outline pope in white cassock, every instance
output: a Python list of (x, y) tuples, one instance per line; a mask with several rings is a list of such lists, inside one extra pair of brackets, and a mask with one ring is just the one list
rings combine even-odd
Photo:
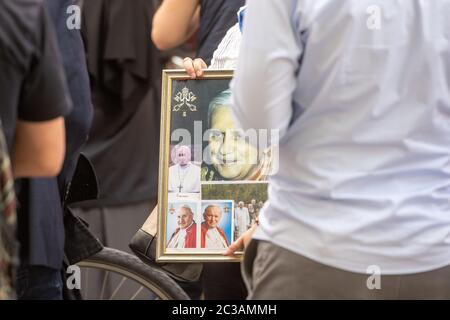
[(191, 163), (191, 151), (190, 147), (186, 146), (180, 146), (176, 147), (174, 155), (174, 165), (169, 168), (169, 172), (168, 191), (172, 193), (200, 193), (200, 167), (195, 165)]
[(240, 201), (237, 208), (235, 208), (235, 225), (236, 231), (235, 240), (239, 237), (250, 228), (251, 222), (249, 212), (242, 201)]

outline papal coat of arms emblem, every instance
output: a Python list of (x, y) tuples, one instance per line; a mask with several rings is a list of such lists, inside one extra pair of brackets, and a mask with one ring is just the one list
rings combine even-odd
[(197, 98), (194, 93), (190, 91), (186, 86), (182, 90), (175, 95), (174, 99), (177, 103), (177, 104), (173, 106), (173, 112), (182, 112), (182, 116), (185, 117), (187, 116), (187, 111), (193, 111), (193, 112), (197, 111), (197, 106), (191, 103), (197, 100)]

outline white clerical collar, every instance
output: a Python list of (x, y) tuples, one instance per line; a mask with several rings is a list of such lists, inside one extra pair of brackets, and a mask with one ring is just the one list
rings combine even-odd
[(179, 164), (179, 168), (182, 170), (184, 170), (188, 169), (191, 164), (192, 163), (190, 163), (186, 164), (185, 166), (183, 166)]

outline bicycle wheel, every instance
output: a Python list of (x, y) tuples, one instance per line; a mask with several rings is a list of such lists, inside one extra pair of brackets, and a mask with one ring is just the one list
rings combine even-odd
[(188, 296), (173, 279), (157, 267), (148, 265), (143, 262), (135, 256), (115, 249), (105, 247), (102, 251), (76, 264), (80, 267), (82, 284), (80, 290), (82, 299), (90, 300), (92, 299), (97, 300), (112, 299), (123, 300), (127, 299), (134, 300), (150, 299), (171, 300), (189, 300)]

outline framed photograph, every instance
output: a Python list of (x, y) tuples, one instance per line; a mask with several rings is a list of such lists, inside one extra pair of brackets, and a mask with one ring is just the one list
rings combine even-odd
[(238, 130), (231, 111), (231, 93), (229, 86), (234, 71), (226, 70), (207, 70), (202, 78), (193, 80), (183, 70), (163, 70), (163, 81), (160, 153), (159, 171), (158, 233), (157, 260), (163, 262), (194, 262), (235, 261), (240, 259), (241, 251), (232, 257), (225, 257), (223, 253), (231, 243), (252, 226), (267, 199), (267, 178), (272, 168), (272, 150), (252, 141), (252, 135)]

